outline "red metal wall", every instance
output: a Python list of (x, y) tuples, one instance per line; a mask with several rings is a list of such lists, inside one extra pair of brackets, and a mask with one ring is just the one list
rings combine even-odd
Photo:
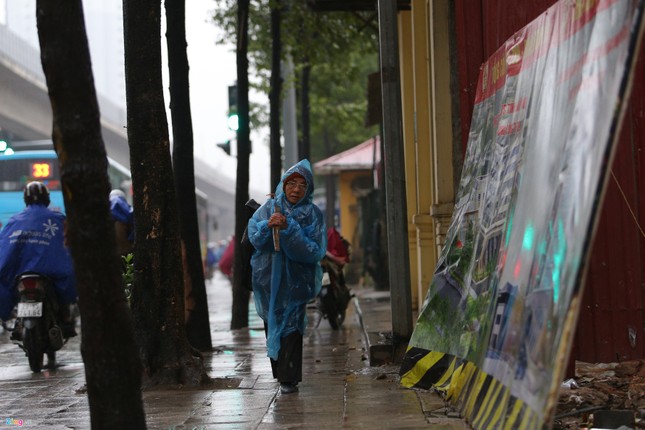
[(623, 124), (603, 204), (598, 228), (592, 249), (590, 263), (574, 349), (574, 357), (579, 360), (605, 362), (620, 361), (645, 357), (645, 237), (641, 229), (645, 226), (645, 112), (645, 43), (640, 50), (627, 112)]
[[(610, 179), (602, 206), (598, 228), (591, 252), (582, 307), (571, 359), (593, 362), (607, 362), (645, 357), (645, 236), (643, 232), (645, 228), (645, 137), (645, 43), (643, 43), (638, 56), (638, 63), (628, 109), (621, 132)], [(508, 38), (553, 4), (555, 0), (534, 0), (530, 2), (511, 0), (455, 0), (455, 26), (457, 39), (460, 92), (459, 96), (464, 148), (467, 140), (480, 65)]]
[(457, 35), (458, 61), (460, 89), (460, 102), (462, 137), (465, 151), (472, 114), (480, 65), (500, 47), (510, 36), (530, 22), (550, 6), (554, 4), (556, 0), (534, 0), (530, 1), (504, 0), (455, 0), (455, 27)]

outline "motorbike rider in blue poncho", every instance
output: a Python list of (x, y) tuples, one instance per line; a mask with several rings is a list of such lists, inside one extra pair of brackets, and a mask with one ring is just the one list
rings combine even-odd
[[(268, 355), (271, 360), (273, 375), (281, 383), (281, 393), (297, 392), (297, 385), (302, 379), (302, 355), (303, 335), (307, 324), (306, 304), (320, 292), (322, 273), (320, 262), (326, 252), (326, 228), (322, 212), (312, 201), (314, 187), (312, 170), (309, 161), (305, 159), (288, 169), (276, 189), (275, 197), (268, 200), (254, 213), (248, 224), (248, 238), (255, 249), (251, 260), (252, 280), (256, 310), (265, 323)], [(274, 231), (280, 244), (274, 244)]]
[(65, 214), (48, 209), (50, 200), (48, 188), (42, 182), (31, 182), (25, 186), (24, 195), (25, 209), (12, 217), (0, 232), (0, 319), (7, 320), (17, 302), (16, 277), (25, 272), (36, 272), (49, 278), (54, 285), (61, 312), (59, 316), (64, 337), (76, 336), (74, 320), (71, 313), (70, 305), (76, 302), (77, 296), (75, 285), (75, 275), (72, 260), (64, 244), (65, 222)]

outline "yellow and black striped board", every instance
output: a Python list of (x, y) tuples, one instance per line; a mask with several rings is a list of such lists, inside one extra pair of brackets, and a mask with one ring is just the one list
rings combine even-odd
[(532, 410), (521, 400), (511, 395), (508, 387), (481, 371), (472, 363), (452, 355), (410, 346), (406, 353), (401, 369), (401, 384), (409, 388), (434, 389), (442, 393), (445, 399), (459, 408), (464, 419), (476, 429), (501, 429), (505, 430), (518, 429), (540, 429), (542, 420), (538, 413)]

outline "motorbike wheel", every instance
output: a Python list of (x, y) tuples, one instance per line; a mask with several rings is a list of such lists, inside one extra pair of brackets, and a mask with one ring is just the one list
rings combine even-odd
[(335, 318), (331, 318), (329, 319), (330, 325), (334, 330), (338, 330), (343, 323), (345, 318), (345, 311), (343, 310), (344, 311), (339, 311), (335, 313)]
[(40, 325), (36, 325), (34, 328), (25, 330), (23, 340), (23, 344), (26, 351), (30, 368), (35, 374), (41, 372), (43, 366), (44, 354), (42, 332)]
[(345, 316), (345, 310), (339, 310), (334, 295), (330, 292), (325, 298), (325, 307), (326, 315), (330, 325), (333, 330), (338, 330), (342, 324), (344, 320)]
[(346, 311), (351, 298), (351, 294), (344, 283), (337, 283), (329, 301), (333, 302), (330, 308), (334, 313), (335, 317), (330, 317), (328, 316), (331, 327), (336, 331), (343, 323), (346, 316)]

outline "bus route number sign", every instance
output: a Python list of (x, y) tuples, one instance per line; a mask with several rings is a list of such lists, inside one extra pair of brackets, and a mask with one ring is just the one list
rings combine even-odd
[(31, 176), (34, 178), (49, 178), (51, 175), (51, 167), (50, 163), (42, 162), (32, 163)]

